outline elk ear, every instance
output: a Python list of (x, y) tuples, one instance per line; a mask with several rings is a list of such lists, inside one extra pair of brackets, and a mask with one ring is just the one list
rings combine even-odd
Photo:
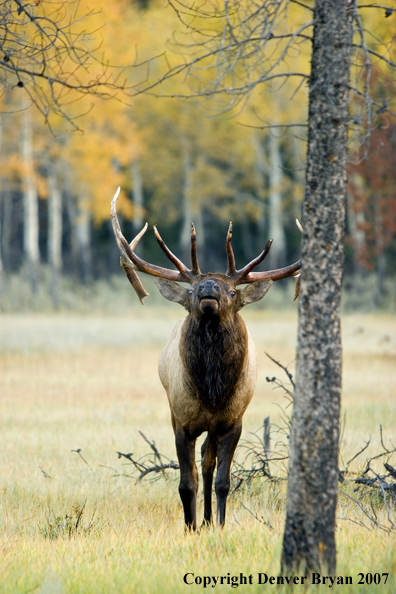
[(185, 307), (187, 302), (187, 290), (179, 285), (175, 282), (168, 280), (160, 278), (155, 278), (154, 280), (155, 284), (159, 290), (163, 297), (170, 301), (174, 302), (179, 303)]
[(240, 292), (240, 306), (241, 308), (245, 306), (258, 301), (262, 299), (266, 294), (269, 290), (272, 284), (273, 280), (264, 280), (266, 281), (261, 281), (247, 285), (247, 287)]

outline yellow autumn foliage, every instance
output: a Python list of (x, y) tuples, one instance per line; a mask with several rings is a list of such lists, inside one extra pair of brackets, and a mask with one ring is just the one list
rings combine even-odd
[[(290, 124), (305, 124), (307, 120), (308, 85), (305, 76), (283, 77), (285, 73), (309, 74), (312, 27), (312, 14), (300, 3), (283, 3), (275, 17), (276, 24), (263, 49), (255, 42), (254, 33), (264, 32), (264, 4), (256, 14), (247, 0), (240, 1), (227, 15), (220, 0), (202, 4), (197, 12), (185, 5), (165, 5), (159, 0), (143, 3), (120, 0), (105, 3), (82, 0), (52, 5), (52, 18), (62, 24), (74, 19), (73, 34), (82, 39), (92, 58), (76, 70), (73, 61), (67, 57), (58, 67), (78, 78), (87, 87), (100, 77), (109, 83), (105, 97), (78, 94), (65, 88), (60, 95), (71, 121), (54, 114), (49, 119), (51, 130), (45, 126), (39, 113), (35, 113), (34, 134), (35, 163), (41, 174), (40, 196), (46, 197), (44, 178), (51, 164), (59, 162), (63, 181), (76, 198), (80, 208), (88, 209), (97, 224), (109, 218), (109, 202), (118, 186), (123, 187), (118, 209), (128, 218), (135, 216), (130, 198), (133, 186), (132, 163), (139, 160), (149, 221), (173, 223), (180, 219), (187, 157), (193, 171), (191, 196), (195, 205), (200, 205), (216, 216), (226, 219), (232, 216), (257, 220), (262, 210), (260, 204), (266, 201), (267, 189), (257, 175), (257, 142), (264, 142), (269, 134), (277, 134), (285, 163), (282, 190), (287, 202), (302, 200), (302, 178), (295, 172), (304, 167), (306, 136), (304, 128), (286, 128)], [(367, 37), (369, 50), (384, 51), (390, 61), (393, 57), (394, 15), (386, 18), (383, 10), (366, 9), (361, 10), (363, 27), (374, 32)], [(0, 171), (3, 180), (17, 179), (20, 162), (18, 143), (13, 126), (4, 125), (3, 142), (7, 149), (1, 156)], [(240, 58), (234, 53), (228, 57), (221, 51), (202, 59), (223, 34), (225, 41), (232, 25), (235, 43), (241, 43)], [(250, 88), (250, 101), (240, 113), (236, 110), (242, 97), (231, 93), (231, 85)], [(13, 108), (20, 106), (19, 89), (1, 100)], [(189, 58), (198, 60), (191, 77), (187, 77), (184, 65)], [(378, 71), (384, 72), (385, 63), (373, 55), (373, 76)], [(177, 98), (199, 91), (207, 91), (208, 95), (194, 98), (187, 102)], [(42, 2), (36, 8), (44, 14), (50, 4)], [(166, 76), (179, 66), (180, 76)], [(18, 113), (6, 117), (14, 120), (18, 129)], [(379, 38), (384, 40), (381, 50), (375, 49)], [(242, 48), (247, 36), (251, 41), (248, 49)], [(273, 132), (267, 127), (274, 124), (281, 126)], [(222, 81), (216, 93), (216, 76)], [(30, 24), (25, 35), (33, 35)], [(163, 84), (150, 86), (162, 78)], [(265, 80), (266, 72), (275, 78)], [(359, 42), (358, 29), (354, 41)], [(203, 110), (214, 117), (205, 117)]]

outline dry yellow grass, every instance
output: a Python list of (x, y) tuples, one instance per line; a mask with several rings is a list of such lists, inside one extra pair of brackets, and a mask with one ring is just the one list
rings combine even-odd
[[(282, 591), (282, 587), (257, 585), (257, 574), (278, 575), (284, 513), (285, 487), (266, 485), (260, 490), (243, 490), (230, 500), (226, 528), (222, 534), (213, 529), (199, 535), (184, 535), (181, 509), (175, 480), (139, 483), (115, 474), (127, 470), (114, 452), (133, 452), (137, 457), (148, 451), (138, 429), (154, 440), (161, 452), (174, 459), (175, 454), (166, 398), (156, 372), (159, 353), (180, 311), (173, 309), (158, 310), (146, 308), (137, 317), (7, 316), (0, 317), (0, 404), (1, 446), (0, 450), (1, 530), (0, 593), (40, 592), (50, 594), (88, 593), (175, 592), (201, 589), (202, 585), (187, 586), (182, 579), (187, 572), (200, 576), (253, 574), (254, 585), (240, 586), (240, 591), (260, 592), (265, 588)], [(341, 455), (345, 463), (372, 435), (370, 454), (380, 450), (378, 424), (382, 424), (385, 441), (395, 443), (396, 411), (395, 389), (396, 335), (396, 316), (354, 315), (343, 319), (344, 351), (343, 409), (345, 416)], [(349, 520), (359, 521), (365, 517), (347, 498), (341, 495), (338, 513), (338, 574), (353, 576), (353, 586), (333, 586), (341, 592), (395, 591), (396, 562), (395, 536), (375, 529), (364, 528)], [(289, 312), (252, 311), (245, 316), (258, 348), (261, 368), (255, 397), (245, 416), (244, 437), (261, 426), (264, 417), (269, 414), (273, 423), (280, 419), (277, 404), (284, 404), (283, 394), (266, 382), (266, 376), (281, 375), (280, 371), (265, 355), (265, 351), (293, 369), (297, 317)], [(48, 538), (48, 532), (57, 517), (64, 521), (87, 502), (78, 534), (56, 533), (57, 538)], [(358, 585), (358, 573), (389, 573), (387, 585)], [(253, 517), (241, 504), (272, 525), (273, 531)], [(231, 584), (216, 585), (218, 592), (230, 591)], [(89, 527), (94, 512), (93, 528)]]

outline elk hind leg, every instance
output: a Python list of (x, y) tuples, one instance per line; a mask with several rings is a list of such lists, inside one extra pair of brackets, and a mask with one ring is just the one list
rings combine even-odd
[(232, 460), (242, 431), (242, 422), (239, 418), (232, 426), (228, 432), (218, 437), (217, 446), (217, 454), (218, 468), (215, 483), (215, 488), (217, 500), (217, 525), (224, 526), (225, 521), (227, 497), (230, 489), (230, 473)]
[(191, 530), (196, 530), (196, 502), (198, 486), (198, 474), (195, 462), (195, 447), (196, 439), (191, 438), (181, 427), (176, 432), (175, 437), (177, 454), (180, 468), (180, 474), (179, 493), (183, 505), (186, 528)]
[(204, 503), (204, 517), (202, 526), (209, 526), (212, 522), (212, 490), (214, 470), (216, 463), (217, 443), (215, 437), (209, 434), (208, 434), (202, 446), (201, 451), (202, 463), (201, 461), (202, 468)]

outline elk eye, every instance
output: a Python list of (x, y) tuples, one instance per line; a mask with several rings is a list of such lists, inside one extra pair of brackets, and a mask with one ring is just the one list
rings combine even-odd
[(231, 291), (230, 293), (231, 297), (234, 297), (236, 295), (236, 291)]
[(191, 295), (193, 294), (193, 290), (189, 289), (191, 290), (188, 290), (188, 294)]

